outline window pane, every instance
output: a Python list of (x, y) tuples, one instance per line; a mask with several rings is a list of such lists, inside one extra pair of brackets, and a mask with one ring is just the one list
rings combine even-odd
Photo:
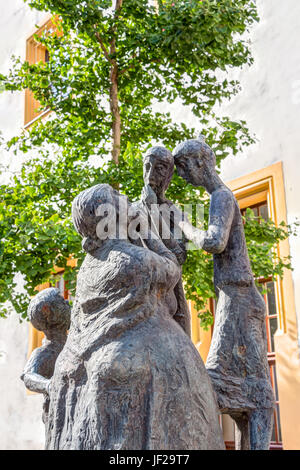
[(282, 440), (281, 430), (280, 413), (279, 406), (277, 403), (276, 407), (277, 421), (278, 438), (278, 441), (281, 442)]
[(276, 434), (275, 432), (276, 426), (275, 422), (276, 418), (276, 416), (274, 411), (274, 421), (272, 433), (271, 440), (271, 442), (276, 442)]
[(265, 284), (263, 283), (259, 283), (258, 288), (259, 291), (262, 296), (264, 295), (264, 292), (263, 292), (265, 288)]
[(277, 380), (276, 366), (273, 366), (273, 370), (274, 384), (275, 385), (274, 389), (275, 397), (276, 401), (279, 401), (278, 389)]
[(260, 217), (261, 216), (266, 222), (269, 218), (269, 215), (267, 203), (262, 204), (264, 205), (259, 206)]
[(276, 404), (274, 412), (274, 419), (272, 435), (271, 442), (281, 443), (282, 438), (281, 437), (281, 433), (280, 412), (279, 407), (278, 400), (279, 402), (277, 383), (276, 370), (276, 366), (271, 366), (270, 368), (270, 372), (273, 377), (275, 387), (274, 388), (275, 399), (277, 403)]
[(277, 313), (276, 304), (275, 289), (274, 282), (268, 282), (267, 285), (266, 283), (268, 291), (267, 294), (268, 305), (269, 315), (276, 315)]
[(274, 334), (275, 334), (278, 328), (278, 325), (277, 318), (273, 318), (269, 319), (270, 328), (271, 344), (271, 351), (269, 352), (274, 352), (275, 350), (274, 338)]

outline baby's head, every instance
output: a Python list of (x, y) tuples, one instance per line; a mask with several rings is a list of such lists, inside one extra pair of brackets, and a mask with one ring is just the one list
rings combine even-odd
[(61, 295), (59, 290), (55, 288), (48, 288), (39, 292), (31, 301), (28, 308), (28, 316), (33, 326), (38, 330), (43, 332), (52, 330), (67, 331), (70, 325), (70, 308), (69, 304)]

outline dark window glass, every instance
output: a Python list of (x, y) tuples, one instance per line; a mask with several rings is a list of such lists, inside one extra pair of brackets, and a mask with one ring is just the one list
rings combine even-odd
[(267, 292), (268, 310), (268, 314), (271, 315), (277, 315), (276, 300), (275, 293), (275, 289), (274, 282), (268, 282), (266, 283), (268, 291)]
[(274, 352), (275, 352), (274, 336), (278, 328), (277, 316), (269, 319), (270, 328), (271, 344), (271, 351)]
[(269, 215), (267, 203), (265, 203), (260, 206), (259, 207), (259, 214), (266, 222), (269, 218)]

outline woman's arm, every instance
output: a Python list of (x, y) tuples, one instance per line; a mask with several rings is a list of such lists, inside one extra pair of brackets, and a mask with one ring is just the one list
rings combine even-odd
[(158, 235), (150, 230), (148, 222), (148, 218), (146, 214), (138, 210), (134, 213), (132, 212), (130, 216), (129, 224), (136, 220), (140, 228), (139, 235), (140, 246), (141, 246), (159, 256), (152, 257), (152, 262), (149, 260), (153, 268), (156, 264), (156, 269), (154, 269), (157, 278), (157, 282), (169, 283), (172, 284), (173, 280), (177, 278), (180, 274), (180, 267), (175, 254), (172, 253), (165, 245)]
[(28, 390), (38, 393), (48, 394), (51, 380), (45, 378), (40, 375), (33, 372), (27, 372), (29, 373), (24, 373), (21, 377), (24, 382), (25, 385)]
[(155, 254), (150, 262), (153, 268), (153, 279), (156, 279), (157, 285), (165, 285), (166, 287), (170, 287), (175, 284), (180, 279), (181, 268), (178, 262), (176, 257), (164, 244), (156, 235), (150, 233), (148, 238), (142, 240), (143, 245)]
[(177, 265), (178, 265), (177, 259), (175, 255), (168, 249), (160, 238), (155, 234), (149, 230), (147, 237), (142, 239), (142, 241), (143, 245), (147, 247), (147, 248), (160, 256), (168, 259)]
[(141, 245), (159, 255), (163, 257), (167, 258), (173, 262), (177, 265), (177, 259), (175, 255), (167, 248), (161, 239), (156, 231), (151, 231), (151, 227), (149, 227), (149, 222), (147, 214), (143, 211), (136, 207), (132, 206), (128, 218), (128, 235), (131, 241), (131, 237), (130, 237), (133, 227), (136, 231), (136, 225), (140, 226), (139, 227), (139, 232), (134, 232), (139, 234), (139, 240)]

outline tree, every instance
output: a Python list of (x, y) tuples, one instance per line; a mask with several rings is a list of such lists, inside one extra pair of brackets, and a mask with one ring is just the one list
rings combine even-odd
[[(239, 82), (227, 79), (227, 69), (253, 63), (249, 46), (243, 35), (258, 18), (254, 0), (161, 0), (154, 2), (143, 0), (90, 0), (86, 2), (75, 0), (27, 0), (31, 7), (52, 13), (57, 29), (35, 40), (46, 46), (50, 61), (31, 65), (15, 57), (10, 73), (0, 78), (6, 90), (21, 90), (29, 88), (40, 103), (41, 109), (54, 111), (49, 119), (37, 121), (29, 130), (13, 138), (6, 144), (19, 157), (20, 153), (27, 154), (20, 172), (14, 175), (11, 184), (1, 186), (0, 218), (1, 226), (0, 301), (3, 305), (2, 317), (8, 313), (3, 304), (8, 300), (24, 319), (28, 300), (36, 285), (53, 279), (53, 265), (65, 268), (65, 278), (73, 290), (77, 270), (83, 258), (79, 237), (75, 234), (70, 217), (71, 203), (76, 194), (87, 187), (102, 182), (116, 186), (132, 200), (138, 199), (142, 188), (142, 154), (151, 143), (159, 141), (171, 149), (183, 139), (195, 137), (200, 130), (216, 153), (218, 164), (230, 153), (236, 154), (253, 141), (244, 121), (234, 122), (228, 117), (218, 117), (214, 110), (216, 105), (234, 96), (240, 89)], [(250, 217), (245, 229), (252, 234), (249, 243), (250, 255), (255, 256), (254, 271), (256, 275), (282, 275), (284, 266), (290, 267), (289, 260), (279, 260), (274, 249), (279, 239), (287, 238), (288, 230), (284, 226), (277, 228), (271, 223), (261, 223)], [(213, 296), (211, 257), (200, 251), (190, 252), (184, 269), (187, 297), (194, 300), (201, 310), (205, 307), (207, 299)], [(207, 199), (203, 191), (196, 190), (175, 175), (168, 193), (169, 198), (178, 203), (204, 203), (207, 212)], [(176, 122), (167, 108), (171, 103), (189, 107), (195, 118), (195, 128), (189, 128), (184, 121)], [(14, 277), (19, 271), (24, 277), (26, 294), (17, 293)], [(78, 260), (77, 269), (72, 269), (66, 264), (70, 254)], [(202, 314), (203, 324), (211, 322), (209, 315)]]

